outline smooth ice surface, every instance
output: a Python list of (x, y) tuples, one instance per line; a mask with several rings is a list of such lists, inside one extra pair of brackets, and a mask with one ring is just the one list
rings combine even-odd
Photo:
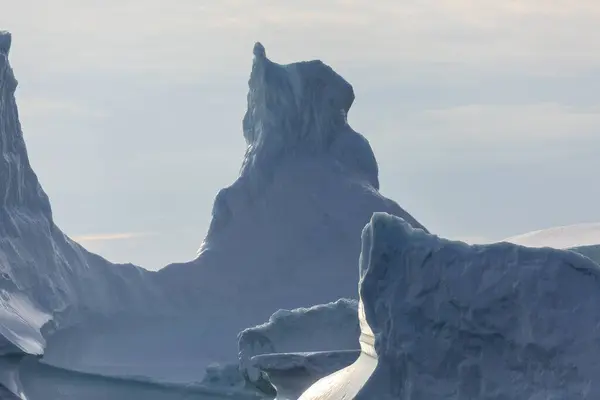
[[(242, 123), (247, 147), (239, 178), (216, 196), (211, 224), (196, 261), (168, 266), (155, 274), (132, 265), (115, 265), (89, 252), (63, 234), (53, 221), (50, 203), (29, 163), (14, 95), (17, 83), (7, 58), (12, 37), (2, 32), (0, 40), (0, 325), (2, 352), (44, 353), (42, 361), (54, 366), (90, 373), (182, 384), (203, 382), (206, 367), (215, 363), (238, 363), (237, 335), (241, 330), (264, 322), (277, 308), (293, 309), (355, 296), (357, 281), (353, 268), (359, 253), (361, 229), (375, 211), (384, 211), (404, 217), (416, 226), (422, 226), (395, 203), (379, 194), (378, 167), (368, 141), (348, 125), (346, 117), (354, 98), (352, 86), (320, 60), (281, 65), (267, 60), (264, 48), (257, 43), (249, 82), (248, 109)], [(225, 366), (210, 371), (229, 371)]]
[(581, 224), (562, 226), (530, 232), (505, 239), (505, 241), (530, 247), (551, 247), (561, 249), (580, 247), (594, 245), (600, 245), (600, 223), (587, 223)]
[(508, 400), (537, 399), (600, 399), (600, 362), (599, 330), (600, 324), (600, 266), (577, 253), (547, 248), (529, 248), (507, 243), (473, 246), (443, 239), (412, 227), (401, 219), (382, 213), (376, 213), (363, 232), (360, 296), (364, 305), (364, 316), (373, 335), (377, 359), (372, 374), (368, 373), (373, 364), (360, 359), (352, 366), (318, 382), (302, 396), (301, 400), (318, 399), (504, 399)]

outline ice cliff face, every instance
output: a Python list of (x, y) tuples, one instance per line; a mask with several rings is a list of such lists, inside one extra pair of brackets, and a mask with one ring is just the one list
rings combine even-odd
[(10, 236), (16, 236), (18, 223), (14, 211), (20, 208), (27, 209), (31, 214), (43, 215), (48, 222), (52, 222), (51, 208), (48, 198), (42, 189), (35, 174), (30, 166), (20, 126), (14, 94), (18, 83), (7, 59), (11, 44), (11, 35), (7, 33), (0, 33), (0, 133), (0, 151), (3, 157), (0, 161), (1, 202), (0, 213), (0, 233), (3, 237)]
[[(361, 359), (354, 365), (317, 383), (302, 399), (445, 399), (595, 399), (600, 397), (598, 331), (600, 324), (600, 266), (573, 252), (546, 248), (536, 249), (505, 243), (477, 246), (445, 240), (413, 228), (399, 218), (380, 213), (375, 215), (363, 233), (360, 294), (364, 307), (364, 316), (373, 337), (376, 362), (373, 368), (361, 368)], [(353, 387), (348, 391), (348, 374), (353, 374)]]
[[(37, 354), (43, 353), (45, 342), (40, 330), (47, 321), (54, 320), (44, 328), (47, 332), (91, 315), (108, 315), (121, 312), (129, 308), (140, 310), (147, 309), (144, 303), (149, 301), (153, 305), (153, 291), (144, 271), (131, 265), (112, 265), (100, 257), (89, 253), (62, 233), (53, 221), (50, 203), (30, 165), (20, 124), (14, 94), (17, 83), (8, 59), (11, 42), (10, 34), (3, 32), (0, 37), (0, 270), (2, 277), (0, 284), (0, 332), (6, 340), (21, 351)], [(12, 345), (6, 344), (9, 351)]]

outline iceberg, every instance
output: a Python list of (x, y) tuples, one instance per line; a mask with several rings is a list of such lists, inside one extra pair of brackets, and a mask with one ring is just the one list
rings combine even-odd
[[(238, 365), (237, 334), (246, 328), (263, 323), (278, 309), (293, 309), (355, 297), (358, 279), (352, 268), (360, 251), (360, 231), (374, 212), (381, 211), (401, 217), (418, 228), (426, 229), (395, 202), (379, 194), (378, 166), (368, 140), (350, 127), (346, 117), (355, 98), (352, 86), (327, 65), (318, 60), (281, 65), (269, 60), (262, 45), (256, 44), (249, 83), (248, 106), (242, 125), (247, 148), (238, 179), (216, 195), (211, 223), (196, 260), (170, 265), (155, 273), (130, 264), (113, 264), (91, 253), (65, 235), (55, 223), (49, 200), (30, 165), (15, 100), (16, 80), (8, 59), (11, 42), (10, 33), (0, 33), (0, 281), (0, 350), (2, 354), (27, 353), (45, 367), (107, 377), (177, 385), (224, 385), (232, 380), (230, 365)], [(306, 350), (336, 350), (324, 347)]]
[(156, 279), (184, 315), (184, 324), (194, 323), (194, 329), (169, 329), (180, 333), (167, 339), (156, 336), (155, 345), (165, 347), (165, 342), (194, 351), (196, 359), (224, 364), (237, 361), (236, 337), (243, 329), (263, 323), (278, 309), (293, 309), (355, 297), (358, 278), (352, 268), (360, 252), (360, 232), (375, 211), (384, 211), (401, 217), (420, 228), (425, 228), (395, 203), (379, 194), (378, 169), (373, 152), (367, 140), (348, 125), (347, 116), (354, 99), (353, 87), (330, 67), (320, 61), (299, 62), (283, 65), (268, 60), (264, 47), (259, 43), (254, 46), (252, 70), (248, 84), (247, 109), (242, 126), (247, 148), (238, 179), (217, 194), (212, 212), (212, 221), (197, 258), (187, 263), (170, 265), (156, 273)]
[(363, 231), (360, 264), (361, 277), (359, 314), (361, 327), (361, 355), (354, 364), (318, 381), (301, 396), (299, 400), (324, 399), (504, 399), (511, 400), (534, 399), (599, 399), (600, 348), (597, 344), (600, 321), (600, 266), (587, 258), (574, 252), (548, 248), (530, 248), (508, 243), (471, 246), (461, 242), (449, 241), (415, 228), (400, 218), (377, 212)]
[(246, 379), (267, 392), (269, 387), (273, 386), (279, 397), (284, 396), (290, 397), (300, 394), (314, 382), (334, 371), (350, 364), (356, 359), (358, 353), (350, 349), (358, 349), (358, 340), (360, 333), (357, 315), (357, 304), (355, 300), (342, 299), (331, 303), (292, 310), (280, 310), (271, 316), (268, 322), (261, 325), (243, 330), (239, 335), (239, 348), (240, 368)]

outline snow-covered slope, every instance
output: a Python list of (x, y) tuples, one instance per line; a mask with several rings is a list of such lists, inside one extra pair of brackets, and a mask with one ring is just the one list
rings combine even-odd
[(547, 229), (534, 231), (505, 239), (505, 241), (530, 247), (551, 247), (559, 249), (568, 249), (584, 255), (590, 258), (600, 265), (600, 223), (587, 223), (556, 227)]
[(30, 165), (18, 117), (14, 94), (17, 83), (8, 61), (11, 39), (10, 33), (1, 32), (0, 37), (0, 269), (2, 276), (0, 283), (0, 334), (8, 341), (24, 352), (38, 355), (44, 351), (45, 341), (41, 333), (42, 326), (51, 319), (55, 319), (53, 323), (46, 325), (46, 332), (74, 323), (78, 320), (93, 315), (108, 315), (134, 310), (139, 314), (158, 304), (152, 282), (145, 271), (132, 265), (112, 265), (100, 257), (89, 253), (62, 233), (53, 221), (50, 203)]
[(580, 224), (556, 227), (547, 229), (534, 231), (505, 239), (505, 241), (530, 247), (550, 247), (562, 249), (594, 245), (600, 245), (600, 223), (587, 223), (585, 224)]
[[(534, 399), (600, 399), (598, 328), (600, 324), (600, 266), (577, 253), (547, 248), (529, 248), (507, 243), (475, 246), (445, 240), (412, 227), (401, 219), (382, 213), (374, 215), (363, 234), (360, 295), (364, 312), (363, 337), (364, 353), (355, 364), (319, 381), (303, 394), (300, 400), (351, 399), (504, 399), (511, 400)], [(373, 346), (368, 346), (368, 337), (373, 338)], [(369, 356), (369, 348), (375, 351)]]
[[(264, 322), (277, 308), (292, 309), (354, 296), (358, 281), (353, 267), (360, 251), (360, 231), (375, 210), (397, 214), (418, 227), (422, 226), (392, 201), (379, 194), (377, 163), (367, 140), (348, 126), (346, 116), (354, 99), (352, 86), (322, 62), (314, 61), (280, 65), (267, 60), (263, 46), (256, 44), (248, 97), (248, 110), (243, 121), (243, 133), (248, 146), (239, 177), (232, 185), (220, 191), (215, 200), (211, 225), (197, 260), (167, 267), (155, 274), (131, 265), (114, 265), (90, 253), (64, 235), (54, 223), (49, 202), (29, 164), (14, 97), (16, 82), (8, 61), (10, 34), (0, 34), (0, 256), (1, 279), (0, 284), (0, 351), (44, 352), (44, 361), (58, 367), (111, 376), (134, 376), (153, 380), (183, 383), (202, 381), (207, 366), (219, 361), (237, 363), (237, 332)], [(314, 350), (329, 350), (314, 342)]]

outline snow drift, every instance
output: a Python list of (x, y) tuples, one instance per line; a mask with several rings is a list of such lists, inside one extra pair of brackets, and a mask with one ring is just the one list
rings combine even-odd
[[(515, 399), (600, 399), (600, 384), (597, 379), (600, 369), (600, 347), (598, 343), (600, 320), (600, 266), (576, 253), (548, 248), (534, 249), (507, 243), (475, 246), (445, 240), (412, 227), (401, 219), (382, 213), (376, 213), (363, 232), (360, 296), (363, 311), (363, 354), (355, 364), (319, 381), (303, 394), (300, 400), (319, 399)], [(374, 339), (369, 346), (369, 336)]]
[[(115, 265), (87, 251), (64, 235), (53, 221), (50, 203), (29, 163), (14, 96), (17, 83), (8, 61), (11, 37), (6, 33), (0, 34), (0, 244), (0, 352), (44, 353), (43, 361), (54, 366), (87, 373), (187, 384), (202, 381), (207, 367), (216, 363), (237, 363), (237, 335), (242, 329), (262, 323), (278, 308), (293, 309), (355, 296), (357, 281), (353, 266), (360, 250), (360, 231), (375, 210), (398, 215), (418, 227), (423, 227), (395, 203), (379, 194), (378, 166), (368, 141), (347, 124), (347, 114), (354, 99), (353, 87), (320, 60), (279, 65), (266, 58), (264, 47), (257, 43), (249, 82), (248, 109), (242, 123), (247, 147), (239, 178), (215, 197), (212, 222), (196, 261), (172, 265), (154, 274), (132, 265)], [(230, 371), (217, 366), (209, 371)]]
[(530, 232), (505, 239), (505, 241), (530, 247), (551, 247), (561, 249), (575, 248), (596, 245), (600, 245), (600, 223), (586, 223), (584, 224), (579, 224), (556, 227)]

